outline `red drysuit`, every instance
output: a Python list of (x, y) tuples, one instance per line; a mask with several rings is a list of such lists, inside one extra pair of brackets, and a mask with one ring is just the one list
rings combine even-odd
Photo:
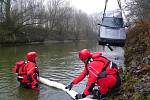
[[(84, 69), (79, 76), (75, 78), (72, 82), (72, 84), (77, 84), (81, 81), (87, 76), (88, 76), (88, 80), (86, 88), (84, 89), (84, 93), (86, 96), (90, 94), (91, 90), (92, 87), (93, 89), (93, 84), (97, 83), (96, 84), (100, 87), (100, 93), (103, 95), (105, 95), (108, 91), (109, 88), (111, 88), (116, 85), (117, 79), (117, 70), (118, 72), (117, 66), (112, 66), (112, 62), (110, 61), (106, 58), (102, 56), (100, 52), (96, 52), (92, 54), (91, 53), (91, 58), (90, 62), (85, 65)], [(106, 71), (108, 75), (104, 78), (102, 78), (98, 80), (97, 79), (98, 76), (102, 71), (105, 66), (108, 66), (105, 71)]]
[(38, 76), (39, 72), (38, 74), (38, 68), (35, 62), (35, 59), (37, 56), (36, 52), (28, 52), (26, 56), (28, 61), (26, 62), (22, 60), (23, 61), (20, 61), (16, 62), (16, 64), (14, 68), (14, 71), (18, 74), (17, 78), (20, 83), (21, 86), (25, 87), (29, 87), (33, 89), (37, 87), (38, 87), (38, 78), (37, 80)]

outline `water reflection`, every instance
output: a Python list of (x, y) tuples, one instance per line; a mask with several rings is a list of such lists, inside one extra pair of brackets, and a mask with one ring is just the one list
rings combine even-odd
[[(12, 67), (17, 60), (24, 59), (27, 52), (32, 50), (37, 51), (39, 55), (37, 63), (38, 63), (40, 72), (40, 76), (42, 76), (51, 80), (52, 80), (66, 84), (68, 84), (74, 77), (80, 73), (83, 68), (83, 63), (79, 60), (78, 55), (78, 51), (85, 48), (89, 49), (93, 52), (95, 51), (99, 51), (103, 52), (105, 56), (112, 60), (121, 66), (123, 66), (124, 62), (124, 52), (122, 48), (114, 47), (113, 46), (114, 51), (112, 52), (107, 48), (103, 48), (103, 47), (96, 44), (96, 43), (81, 42), (79, 43), (52, 43), (28, 45), (19, 46), (5, 47), (1, 47), (0, 50), (0, 100), (38, 100), (36, 99), (43, 100), (71, 100), (71, 99), (67, 94), (60, 90), (53, 88), (48, 87), (42, 84), (40, 84), (40, 89), (39, 93), (36, 92), (29, 89), (25, 89), (17, 87), (19, 86), (18, 82), (16, 81), (16, 77), (12, 72)], [(79, 92), (82, 92), (81, 88), (84, 88), (86, 84), (86, 79), (78, 85), (73, 88), (75, 90)]]
[(37, 100), (38, 98), (38, 92), (34, 90), (23, 88), (18, 88), (15, 94), (16, 94), (17, 98), (17, 99), (22, 100)]

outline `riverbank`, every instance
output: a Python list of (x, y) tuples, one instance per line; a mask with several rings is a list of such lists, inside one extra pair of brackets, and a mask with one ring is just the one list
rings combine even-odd
[[(21, 42), (16, 43), (12, 42), (13, 43), (4, 43), (0, 44), (0, 47), (7, 46), (14, 46), (27, 45), (36, 45), (37, 43), (37, 45), (41, 44), (54, 43), (67, 43), (71, 42), (69, 43), (74, 42), (76, 43), (81, 42), (86, 42), (89, 40), (66, 40), (62, 41), (52, 40), (46, 40), (48, 41), (41, 42), (37, 42), (23, 43), (19, 43)], [(95, 42), (97, 41), (95, 40), (91, 40)]]
[[(150, 100), (150, 43), (150, 33), (149, 35), (150, 29), (144, 28), (146, 27), (142, 24), (136, 24), (136, 25), (128, 30), (128, 34), (125, 46), (124, 48), (125, 52), (125, 64), (126, 70), (124, 73), (123, 81), (122, 82), (123, 84), (120, 91), (117, 95), (112, 97), (116, 99), (114, 100)], [(150, 23), (145, 24), (148, 25), (150, 25)]]
[(127, 70), (126, 75), (125, 81), (123, 85), (124, 94), (125, 98), (135, 100), (150, 100), (150, 43), (150, 29), (149, 29), (144, 25), (148, 26), (150, 25), (150, 21), (149, 23), (145, 22), (142, 22), (142, 23), (137, 24), (129, 30), (127, 39), (125, 47), (125, 62)]
[[(149, 42), (144, 38), (147, 38), (148, 36), (149, 40), (150, 40), (149, 36), (142, 34), (140, 34), (140, 37), (144, 39), (142, 39), (137, 41), (137, 37), (127, 40), (127, 43), (125, 47), (125, 60), (126, 68), (126, 73), (123, 86), (124, 97), (129, 100), (150, 100), (150, 49)], [(128, 41), (133, 41), (131, 40), (135, 39), (135, 41), (129, 43)]]

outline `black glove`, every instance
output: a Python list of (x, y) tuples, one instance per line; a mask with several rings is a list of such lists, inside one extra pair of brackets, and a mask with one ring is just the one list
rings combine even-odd
[(87, 96), (83, 93), (84, 94), (76, 94), (75, 99), (81, 99), (86, 97)]
[(70, 83), (69, 85), (64, 88), (67, 89), (71, 90), (73, 86), (73, 83)]
[(103, 72), (102, 72), (98, 75), (97, 79), (100, 80), (98, 79), (103, 78), (107, 77), (108, 73), (105, 71)]
[(82, 97), (83, 99), (82, 94), (76, 94), (75, 99), (82, 99)]
[(34, 86), (35, 86), (37, 89), (39, 85), (38, 84), (37, 82)]
[(22, 78), (16, 77), (18, 78), (16, 79), (20, 82), (24, 79)]

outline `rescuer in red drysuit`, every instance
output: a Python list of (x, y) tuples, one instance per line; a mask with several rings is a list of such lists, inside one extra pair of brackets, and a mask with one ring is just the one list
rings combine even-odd
[(92, 94), (93, 90), (96, 84), (99, 88), (99, 91), (98, 89), (99, 94), (98, 98), (100, 99), (105, 97), (109, 90), (110, 88), (110, 90), (117, 86), (121, 86), (120, 79), (118, 79), (119, 75), (118, 74), (118, 69), (116, 64), (108, 60), (106, 57), (102, 56), (102, 54), (101, 52), (97, 52), (91, 53), (90, 52), (88, 49), (84, 49), (79, 52), (79, 57), (85, 64), (84, 70), (82, 71), (80, 75), (73, 80), (66, 88), (67, 89), (72, 90), (70, 89), (74, 86), (73, 85), (77, 84), (81, 81), (87, 76), (88, 76), (88, 80), (86, 88), (84, 90), (83, 94), (78, 94), (74, 97), (77, 99), (79, 99), (84, 98), (90, 94)]
[(30, 52), (26, 54), (27, 61), (22, 60), (17, 62), (16, 63), (16, 64), (13, 70), (17, 73), (18, 77), (17, 75), (17, 79), (20, 83), (20, 85), (21, 87), (30, 88), (34, 89), (38, 87), (38, 79), (37, 79), (39, 74), (37, 65), (36, 64), (37, 53), (35, 52)]

